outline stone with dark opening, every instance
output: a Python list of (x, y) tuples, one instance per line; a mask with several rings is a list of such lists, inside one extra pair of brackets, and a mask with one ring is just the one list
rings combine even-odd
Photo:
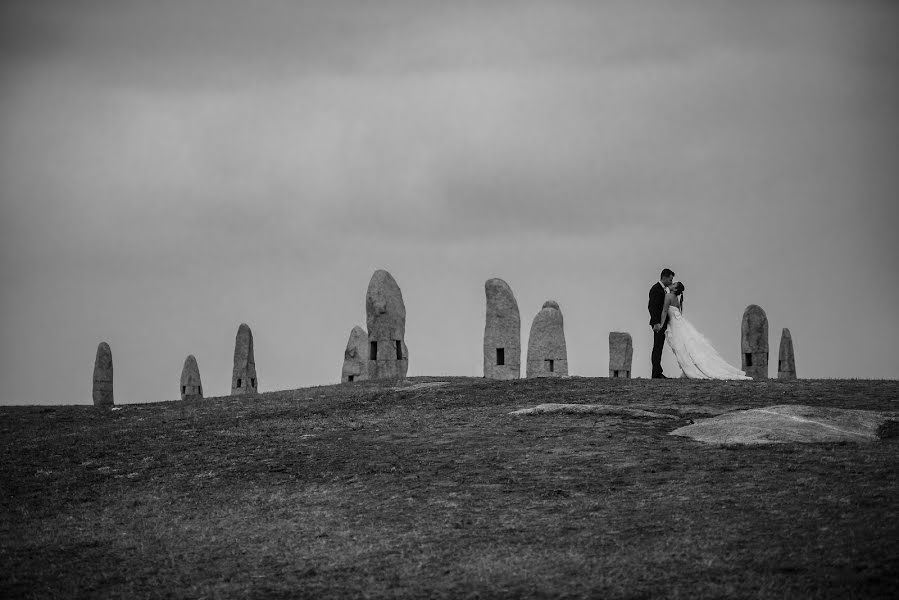
[(105, 342), (101, 342), (98, 346), (96, 353), (93, 377), (92, 397), (94, 406), (101, 407), (114, 406), (113, 381), (113, 364), (110, 346)]
[(197, 361), (193, 355), (188, 355), (184, 362), (180, 379), (181, 399), (186, 400), (199, 399), (203, 398), (202, 388), (200, 374)]
[(254, 394), (258, 391), (252, 332), (247, 324), (243, 323), (239, 327), (236, 338), (233, 363), (231, 395), (237, 395)]
[(741, 325), (741, 346), (742, 368), (746, 375), (756, 379), (768, 379), (768, 355), (769, 351), (768, 338), (768, 321), (765, 311), (759, 306), (752, 304), (747, 307), (744, 312)]
[(366, 331), (359, 326), (355, 326), (351, 331), (345, 350), (341, 379), (343, 383), (356, 381), (360, 381), (368, 379), (368, 335)]
[(377, 269), (371, 278), (366, 295), (366, 308), (369, 348), (368, 379), (380, 379), (406, 376), (408, 369), (408, 349), (405, 343), (405, 329), (406, 311), (400, 288), (389, 272)]
[(539, 377), (560, 377), (568, 375), (567, 349), (564, 333), (563, 317), (557, 302), (550, 300), (545, 303), (533, 320), (529, 336), (526, 371), (526, 377), (530, 378)]
[(632, 339), (631, 335), (626, 332), (609, 332), (609, 377), (614, 378), (630, 378), (631, 374), (633, 350)]
[(518, 305), (510, 286), (503, 279), (493, 278), (485, 282), (486, 314), (483, 347), (484, 378), (506, 380), (520, 378), (520, 359), (521, 352), (520, 315)]
[(792, 337), (788, 328), (783, 328), (779, 349), (778, 362), (778, 379), (789, 380), (797, 379)]

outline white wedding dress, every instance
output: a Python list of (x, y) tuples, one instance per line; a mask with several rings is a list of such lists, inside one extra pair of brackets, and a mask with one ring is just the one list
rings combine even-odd
[(679, 308), (674, 306), (670, 306), (666, 340), (674, 354), (680, 367), (687, 378), (694, 379), (743, 380), (751, 379), (742, 371), (728, 364), (717, 352), (706, 338), (688, 321), (683, 316)]

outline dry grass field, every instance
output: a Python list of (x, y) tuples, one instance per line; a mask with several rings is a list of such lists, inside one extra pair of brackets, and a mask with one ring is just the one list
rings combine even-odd
[[(0, 596), (7, 598), (239, 598), (351, 597), (856, 598), (895, 597), (899, 580), (899, 438), (888, 434), (874, 443), (715, 447), (666, 434), (692, 420), (735, 409), (794, 403), (878, 410), (899, 409), (899, 381), (822, 380), (739, 382), (616, 380), (587, 378), (499, 381), (463, 378), (416, 378), (404, 381), (365, 382), (229, 398), (123, 406), (108, 412), (86, 406), (0, 407)], [(511, 417), (510, 411), (547, 402), (600, 403), (651, 409), (677, 418), (556, 414)]]

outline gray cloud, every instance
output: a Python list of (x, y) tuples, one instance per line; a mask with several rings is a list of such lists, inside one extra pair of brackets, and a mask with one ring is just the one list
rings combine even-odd
[(235, 0), (164, 1), (97, 1), (22, 0), (3, 3), (0, 44), (7, 68), (22, 60), (28, 68), (52, 63), (99, 84), (191, 87), (228, 86), (243, 88), (250, 84), (331, 72), (349, 76), (361, 73), (431, 73), (459, 68), (540, 69), (565, 67), (650, 66), (688, 60), (697, 55), (738, 47), (775, 49), (802, 44), (795, 39), (811, 30), (825, 38), (834, 27), (833, 12), (855, 12), (837, 4), (824, 11), (818, 2), (699, 2), (681, 3), (657, 2), (608, 2), (598, 5), (577, 1), (548, 3), (512, 1), (476, 2), (348, 1), (339, 3), (266, 1), (249, 4)]
[[(884, 353), (896, 335), (890, 302), (899, 288), (888, 276), (899, 247), (890, 225), (896, 221), (897, 52), (892, 40), (899, 11), (889, 3), (794, 2), (729, 2), (377, 2), (7, 2), (0, 11), (0, 269), (3, 330), (23, 342), (2, 355), (0, 378), (51, 363), (58, 375), (36, 392), (17, 382), (3, 401), (54, 401), (84, 382), (75, 356), (93, 356), (94, 341), (107, 336), (125, 361), (123, 382), (142, 401), (166, 396), (158, 373), (177, 370), (187, 352), (225, 382), (232, 325), (250, 320), (258, 339), (264, 389), (332, 381), (350, 327), (364, 319), (359, 300), (373, 268), (390, 268), (406, 292), (414, 373), (477, 373), (483, 278), (508, 277), (526, 314), (552, 296), (564, 306), (575, 373), (602, 374), (596, 342), (607, 330), (644, 328), (644, 288), (667, 263), (691, 282), (691, 307), (709, 337), (732, 349), (732, 324), (750, 300), (768, 306), (773, 326), (791, 325), (804, 375), (891, 376), (893, 365)], [(859, 315), (851, 329), (818, 304)]]

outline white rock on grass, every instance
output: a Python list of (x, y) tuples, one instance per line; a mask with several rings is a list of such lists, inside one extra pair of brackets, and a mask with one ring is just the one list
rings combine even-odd
[(674, 430), (669, 435), (689, 437), (695, 440), (712, 444), (760, 444), (798, 442), (806, 443), (823, 442), (869, 442), (877, 440), (877, 431), (880, 426), (897, 415), (882, 412), (793, 405), (778, 405), (764, 408), (730, 412), (712, 418), (699, 420), (691, 425)]
[(531, 408), (521, 409), (508, 413), (517, 416), (521, 416), (558, 413), (565, 414), (583, 414), (616, 415), (653, 418), (670, 419), (676, 420), (682, 418), (678, 416), (627, 407), (613, 405), (589, 404), (544, 403)]

